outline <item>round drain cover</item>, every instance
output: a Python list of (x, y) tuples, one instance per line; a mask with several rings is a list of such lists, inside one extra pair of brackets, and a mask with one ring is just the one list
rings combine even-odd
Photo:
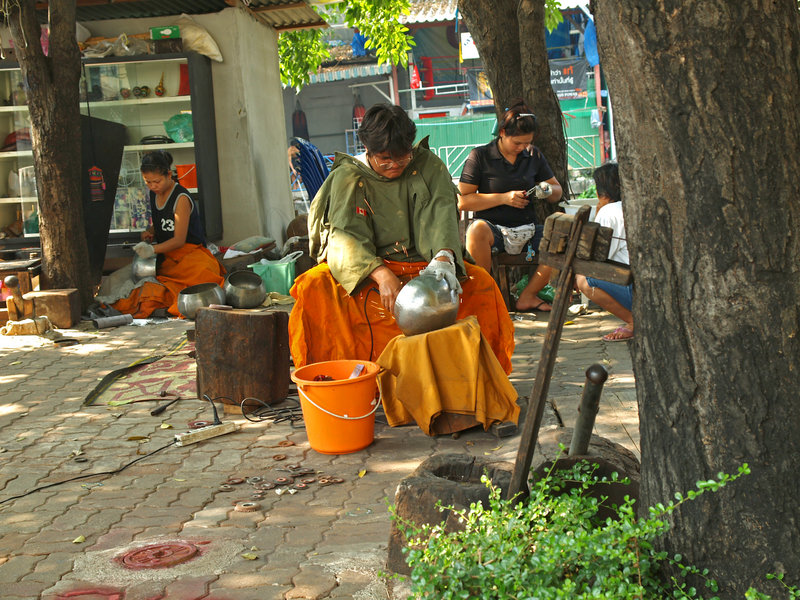
[(154, 569), (171, 567), (185, 562), (193, 558), (199, 553), (199, 549), (193, 544), (188, 542), (169, 542), (141, 547), (121, 555), (120, 561), (126, 567), (132, 569)]

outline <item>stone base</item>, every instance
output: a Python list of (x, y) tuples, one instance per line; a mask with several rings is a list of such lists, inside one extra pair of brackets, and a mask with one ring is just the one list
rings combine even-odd
[[(504, 496), (509, 488), (513, 465), (505, 462), (492, 461), (464, 454), (438, 454), (424, 461), (411, 475), (400, 482), (395, 495), (396, 514), (401, 519), (414, 522), (418, 525), (445, 522), (448, 531), (455, 531), (459, 526), (450, 511), (440, 512), (436, 507), (437, 502), (460, 509), (468, 508), (471, 503), (479, 502), (488, 507), (489, 489), (480, 481), (484, 472), (488, 474), (494, 485), (500, 487)], [(401, 551), (406, 545), (406, 538), (392, 521), (388, 550), (387, 569), (399, 574), (409, 574), (410, 570)]]

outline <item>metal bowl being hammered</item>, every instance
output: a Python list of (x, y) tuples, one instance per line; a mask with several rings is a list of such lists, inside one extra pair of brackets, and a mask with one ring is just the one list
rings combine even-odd
[(222, 287), (214, 283), (203, 283), (185, 288), (178, 294), (177, 303), (177, 307), (181, 315), (189, 319), (194, 319), (199, 308), (208, 306), (212, 304), (225, 304), (225, 293)]
[(236, 308), (253, 308), (262, 304), (265, 299), (267, 294), (262, 278), (256, 272), (243, 270), (231, 273), (226, 279), (224, 286), (227, 303)]
[(134, 281), (138, 282), (142, 279), (149, 277), (155, 277), (156, 275), (157, 256), (155, 255), (149, 258), (142, 258), (135, 254), (132, 265), (132, 273)]
[(455, 323), (459, 306), (459, 296), (444, 279), (439, 280), (434, 275), (424, 274), (411, 280), (403, 286), (397, 296), (394, 308), (394, 315), (397, 323), (402, 332), (407, 336), (425, 333), (446, 327)]

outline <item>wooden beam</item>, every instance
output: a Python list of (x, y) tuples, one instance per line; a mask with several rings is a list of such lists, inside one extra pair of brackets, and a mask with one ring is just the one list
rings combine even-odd
[(309, 9), (313, 10), (305, 1), (299, 1), (288, 4), (281, 4), (255, 7), (251, 8), (252, 11), (258, 13), (272, 12), (284, 10), (309, 8)]
[[(604, 262), (579, 259), (575, 258), (572, 262), (572, 266), (575, 273), (621, 285), (627, 285), (631, 283), (632, 275), (629, 266), (624, 264), (611, 261)], [(539, 263), (547, 265), (556, 270), (562, 270), (567, 261), (565, 254), (557, 254), (546, 252), (541, 252), (538, 256)]]

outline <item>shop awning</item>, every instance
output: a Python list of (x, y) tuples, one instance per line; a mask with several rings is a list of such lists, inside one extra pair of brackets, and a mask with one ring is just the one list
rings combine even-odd
[(375, 64), (361, 65), (340, 65), (332, 67), (326, 67), (321, 72), (311, 75), (309, 83), (313, 84), (317, 83), (347, 80), (374, 76), (385, 75), (391, 73), (392, 67), (387, 62), (380, 65)]
[(410, 7), (410, 13), (399, 17), (399, 21), (406, 24), (413, 24), (435, 22), (454, 21), (457, 9), (457, 0), (412, 0)]

